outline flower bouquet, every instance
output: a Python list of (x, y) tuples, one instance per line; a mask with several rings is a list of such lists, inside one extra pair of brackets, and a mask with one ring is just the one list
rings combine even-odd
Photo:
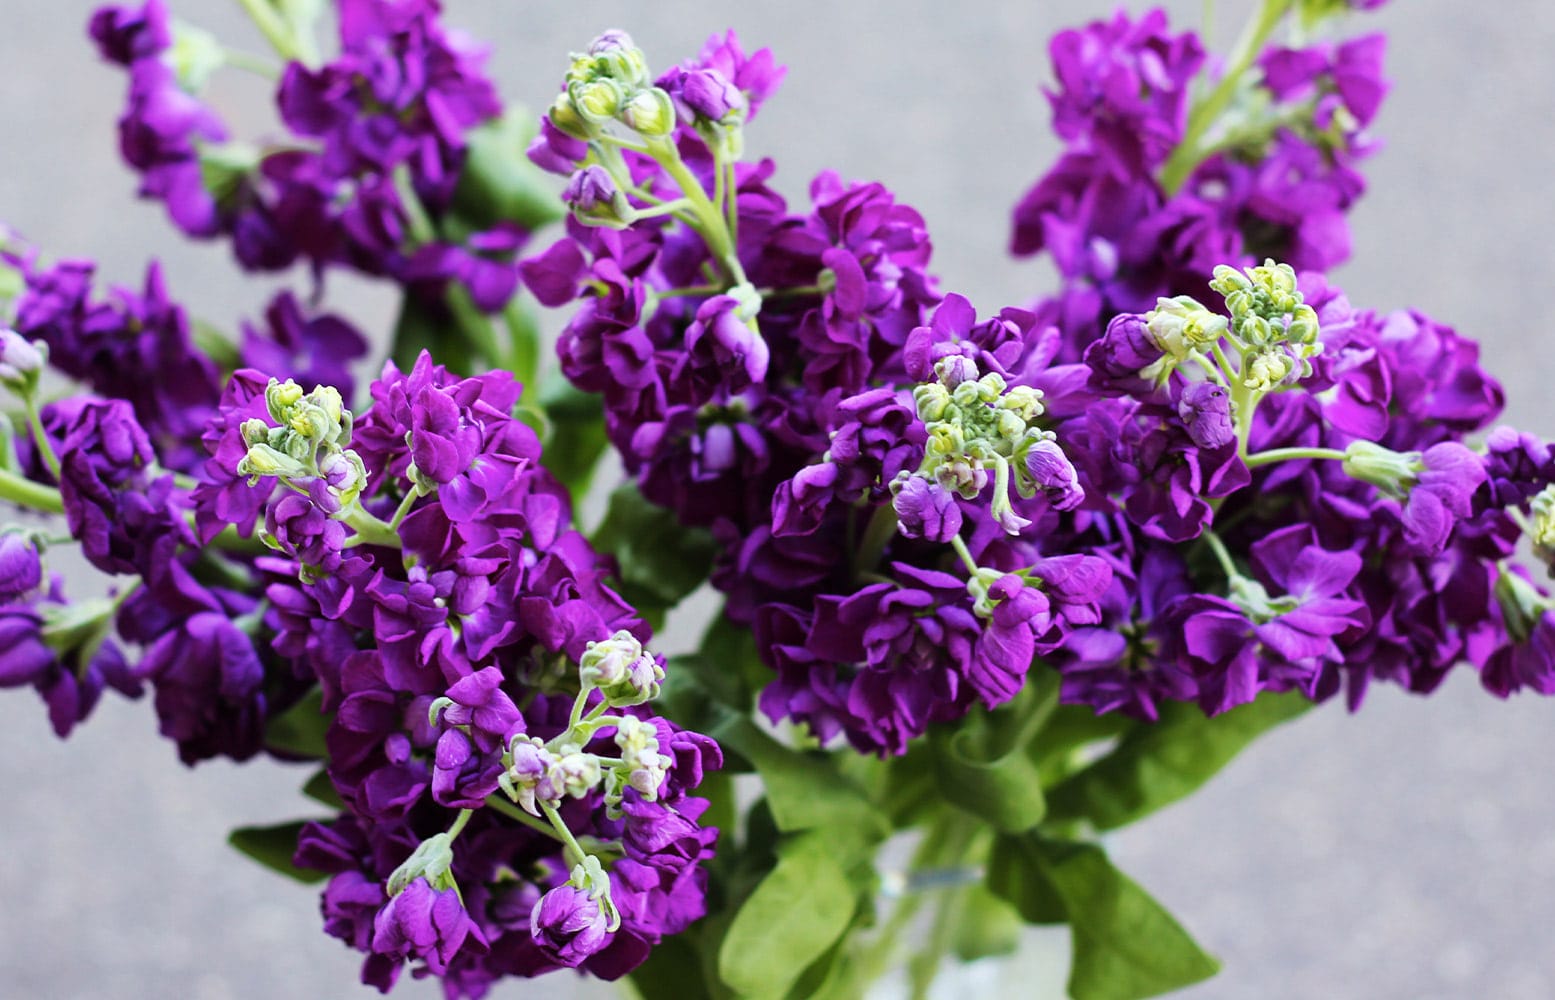
[[(883, 186), (822, 171), (798, 200), (778, 193), (774, 161), (745, 155), (786, 69), (727, 32), (667, 70), (615, 29), (557, 57), (557, 87), (538, 116), (499, 100), (481, 49), (443, 25), (435, 0), (338, 0), (324, 47), (318, 2), (243, 0), (272, 54), (240, 54), (153, 1), (96, 12), (89, 36), (129, 82), (118, 140), (140, 188), (191, 239), (226, 243), (242, 269), (296, 279), (234, 336), (188, 315), (153, 262), (142, 288), (101, 288), (91, 262), (54, 258), (10, 232), (0, 255), (0, 380), (12, 408), (0, 423), (0, 588), (0, 685), (36, 688), (61, 738), (87, 719), (106, 690), (149, 700), (183, 763), (264, 757), (294, 768), (316, 816), (232, 833), (240, 852), (320, 889), (324, 930), (362, 953), (361, 980), (386, 992), (407, 971), (464, 998), (565, 969), (627, 983), (642, 997), (858, 997), (893, 972), (924, 997), (944, 965), (1016, 951), (1028, 924), (1070, 929), (1069, 995), (1082, 1000), (1152, 997), (1208, 978), (1218, 962), (1110, 859), (1100, 838), (1194, 792), (1258, 735), (1333, 697), (1357, 709), (1373, 681), (1428, 693), (1464, 663), (1492, 695), (1555, 692), (1555, 603), (1515, 551), (1547, 563), (1555, 546), (1555, 452), (1536, 437), (1494, 424), (1505, 398), (1469, 339), (1420, 313), (1358, 309), (1324, 275), (1350, 255), (1348, 222), (1383, 93), (1381, 36), (1351, 34), (1358, 1), (1262, 0), (1233, 50), (1220, 56), (1160, 12), (1121, 14), (1053, 37), (1048, 101), (1064, 153), (1018, 201), (1010, 249), (1050, 260), (1058, 280), (1040, 296), (990, 312), (936, 278), (925, 218)], [(285, 134), (240, 141), (204, 94), (227, 67), (264, 76)], [(327, 300), (351, 273), (391, 284), (400, 297), (386, 361)], [(67, 581), (59, 571), (75, 549), (95, 573)]]

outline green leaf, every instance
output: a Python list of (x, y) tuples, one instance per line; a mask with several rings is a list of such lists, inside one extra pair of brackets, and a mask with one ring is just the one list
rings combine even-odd
[(991, 894), (1008, 902), (1025, 922), (1038, 925), (1061, 924), (1067, 921), (1067, 909), (1058, 889), (1049, 878), (1045, 870), (1035, 859), (1028, 835), (1000, 835), (995, 841), (986, 869), (986, 885)]
[(311, 884), (325, 880), (330, 876), (325, 872), (299, 868), (291, 862), (296, 849), (298, 836), (306, 821), (300, 820), (272, 826), (253, 826), (234, 829), (227, 839), (230, 845), (268, 868), (301, 882)]
[(1061, 901), (1073, 934), (1073, 958), (1068, 988), (1072, 1000), (1141, 1000), (1197, 983), (1219, 972), (1219, 963), (1199, 947), (1177, 921), (1146, 892), (1111, 864), (1104, 851), (1094, 844), (1046, 839), (1029, 834), (1003, 838), (1005, 850), (995, 850), (995, 862), (1036, 871)]
[(344, 809), (345, 805), (328, 774), (327, 768), (320, 768), (309, 779), (301, 789), (304, 795), (328, 807), (336, 809)]
[(621, 595), (636, 607), (672, 608), (708, 578), (715, 546), (707, 530), (681, 527), (672, 513), (647, 501), (632, 483), (613, 492), (603, 523), (592, 534), (595, 548), (614, 554), (620, 566)]
[(541, 400), (550, 427), (544, 443), (544, 465), (568, 488), (576, 506), (588, 491), (600, 458), (608, 446), (602, 401), (599, 396), (579, 390), (564, 380), (549, 380)]
[(933, 765), (939, 790), (946, 800), (1004, 832), (1017, 832), (1033, 828), (1042, 820), (1047, 810), (1038, 766), (1025, 751), (1056, 705), (1059, 679), (1054, 671), (1043, 668), (1012, 703), (994, 712), (973, 712), (953, 727), (939, 727), (933, 731)]
[(647, 960), (629, 974), (629, 980), (642, 1000), (708, 1000), (712, 996), (701, 973), (702, 962), (691, 931), (664, 939), (652, 949)]
[(719, 977), (742, 998), (782, 998), (807, 967), (828, 952), (850, 926), (859, 901), (834, 857), (830, 831), (817, 831), (785, 839), (779, 846), (777, 864), (738, 910), (720, 946), (718, 961)]
[(952, 941), (952, 947), (958, 958), (967, 962), (991, 956), (1013, 954), (1019, 946), (1022, 924), (1021, 914), (1007, 901), (997, 896), (983, 884), (976, 884), (963, 890), (959, 916)]
[(333, 717), (322, 712), (322, 692), (316, 686), (284, 712), (269, 719), (266, 724), (264, 741), (267, 749), (306, 758), (323, 759), (328, 757), (325, 735)]
[(845, 847), (861, 847), (885, 837), (891, 830), (884, 816), (857, 785), (840, 773), (825, 753), (793, 750), (782, 745), (742, 715), (724, 710), (722, 720), (710, 733), (721, 745), (743, 756), (760, 774), (764, 790), (778, 828), (787, 833), (823, 828), (833, 839), (833, 849), (841, 853)]
[(516, 222), (526, 230), (535, 231), (560, 220), (565, 212), (554, 182), (527, 158), (527, 148), (534, 135), (536, 117), (521, 106), (511, 104), (502, 117), (469, 133), (466, 161), (454, 194), (453, 209), (460, 220), (473, 230), (484, 230), (502, 221)]
[(1169, 702), (1161, 707), (1160, 720), (1153, 724), (1140, 724), (1125, 735), (1111, 752), (1058, 784), (1048, 794), (1049, 818), (1055, 821), (1084, 819), (1099, 831), (1124, 826), (1192, 793), (1225, 766), (1236, 754), (1263, 732), (1304, 712), (1312, 704), (1298, 693), (1263, 695), (1252, 702), (1215, 717), (1206, 717), (1195, 704)]
[(409, 371), (423, 350), (430, 351), (438, 363), (457, 373), (471, 373), (474, 369), (474, 351), (471, 343), (456, 332), (456, 325), (450, 310), (442, 303), (428, 300), (426, 295), (407, 295), (402, 298), (401, 310), (393, 332), (390, 355), (395, 364), (403, 371)]

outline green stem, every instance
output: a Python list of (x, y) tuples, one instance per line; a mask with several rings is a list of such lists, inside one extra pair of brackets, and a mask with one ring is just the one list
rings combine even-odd
[(43, 512), (59, 514), (64, 512), (62, 497), (57, 489), (33, 482), (15, 473), (0, 468), (0, 499)]
[(502, 365), (505, 356), (494, 325), (490, 318), (475, 305), (466, 286), (457, 282), (450, 282), (444, 298), (455, 318), (457, 328), (478, 357), (491, 366)]
[(33, 393), (29, 392), (24, 397), (24, 403), (28, 424), (44, 464), (57, 482), (61, 480), (61, 463), (50, 442), (41, 420), (41, 416)]
[(251, 73), (270, 81), (279, 80), (280, 71), (273, 62), (261, 56), (224, 46), (223, 53), (225, 63), (231, 67)]
[(1249, 468), (1285, 461), (1310, 459), (1319, 460), (1333, 460), (1344, 461), (1347, 457), (1346, 452), (1336, 449), (1316, 447), (1291, 447), (1287, 448), (1271, 449), (1247, 456), (1244, 461)]
[(1211, 549), (1222, 568), (1228, 579), (1236, 579), (1241, 577), (1229, 552), (1223, 542), (1214, 531), (1206, 530), (1202, 536), (1206, 543)]
[(969, 575), (975, 577), (980, 568), (972, 556), (965, 542), (960, 536), (956, 535), (951, 538), (951, 545), (968, 571)]
[(1202, 141), (1232, 101), (1244, 76), (1257, 57), (1267, 39), (1291, 8), (1294, 0), (1263, 0), (1256, 15), (1248, 24), (1228, 60), (1227, 71), (1214, 90), (1192, 108), (1183, 138), (1161, 171), (1161, 184), (1168, 195), (1175, 194), (1204, 158)]
[(709, 198), (699, 181), (686, 166), (673, 144), (658, 141), (648, 152), (665, 170), (682, 190), (691, 204), (692, 211), (698, 221), (697, 228), (713, 255), (725, 268), (735, 284), (745, 284), (747, 279), (736, 253), (732, 236), (725, 218)]
[(396, 533), (420, 495), (415, 489), (411, 489), (407, 493), (387, 525), (388, 529)]
[(858, 549), (855, 573), (871, 571), (876, 568), (886, 548), (895, 534), (898, 526), (898, 519), (893, 506), (889, 502), (875, 509), (866, 528), (863, 539)]
[(470, 809), (462, 809), (447, 833), (450, 844), (457, 838), (467, 824), (474, 811)]
[(573, 835), (561, 818), (556, 808), (547, 802), (540, 802), (540, 807), (566, 847), (573, 855), (572, 864), (582, 864), (587, 854), (577, 842)]
[(517, 821), (526, 826), (555, 840), (565, 843), (563, 839), (551, 825), (528, 813), (498, 793), (491, 796), (485, 801), (485, 805), (501, 814)]
[(397, 530), (361, 507), (359, 503), (349, 508), (340, 520), (352, 528), (357, 535), (346, 543), (347, 547), (354, 547), (360, 545), (374, 545), (393, 548), (402, 548), (403, 544)]
[(277, 11), (264, 0), (237, 0), (247, 14), (278, 54), (289, 61), (304, 61), (290, 27)]

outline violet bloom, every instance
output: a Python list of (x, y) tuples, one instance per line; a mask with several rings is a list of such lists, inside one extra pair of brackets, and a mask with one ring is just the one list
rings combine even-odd
[(0, 602), (12, 601), (38, 588), (42, 580), (42, 563), (38, 549), (31, 539), (19, 533), (0, 533)]
[(1337, 661), (1340, 657), (1333, 640), (1347, 633), (1354, 633), (1371, 623), (1367, 607), (1350, 592), (1362, 567), (1362, 556), (1354, 551), (1331, 551), (1318, 546), (1316, 532), (1310, 525), (1300, 524), (1274, 531), (1255, 543), (1250, 550), (1252, 565), (1262, 579), (1281, 595), (1273, 599), (1279, 614), (1256, 626), (1257, 637), (1264, 645), (1292, 663), (1317, 659)]
[(1458, 520), (1471, 516), (1473, 495), (1486, 476), (1485, 467), (1474, 453), (1456, 442), (1445, 442), (1426, 449), (1420, 459), (1422, 467), (1416, 474), (1416, 482), (1410, 489), (1401, 514), (1405, 540), (1413, 548), (1432, 555), (1443, 550)]
[(754, 118), (758, 109), (777, 89), (786, 75), (786, 67), (776, 65), (772, 52), (764, 48), (747, 56), (734, 31), (730, 28), (722, 38), (716, 35), (710, 37), (695, 60), (688, 61), (684, 68), (690, 70), (707, 70), (732, 83), (744, 97), (749, 109), (747, 118)]
[(964, 519), (954, 495), (936, 482), (914, 475), (907, 478), (896, 492), (892, 502), (898, 517), (902, 534), (908, 538), (920, 538), (944, 544), (959, 533)]
[(1486, 480), (1474, 496), (1476, 511), (1491, 509), (1495, 510), (1522, 505), (1555, 480), (1555, 449), (1534, 435), (1504, 425), (1494, 428), (1486, 439), (1484, 461)]
[(568, 884), (564, 884), (548, 891), (531, 912), (531, 933), (534, 941), (548, 957), (565, 966), (575, 968), (608, 945), (612, 934), (607, 930), (608, 921), (598, 902), (585, 891)]
[(1177, 411), (1195, 444), (1202, 448), (1215, 450), (1235, 440), (1235, 428), (1232, 420), (1230, 395), (1223, 386), (1210, 382), (1196, 382), (1184, 388), (1177, 403)]
[(220, 611), (203, 611), (167, 631), (150, 645), (136, 670), (136, 676), (150, 681), (155, 691), (154, 700), (162, 735), (178, 743), (180, 756), (188, 764), (220, 754), (238, 760), (248, 759), (261, 748), (267, 701), (263, 689), (264, 669), (251, 639)]
[(723, 123), (744, 113), (748, 104), (739, 88), (724, 75), (715, 70), (705, 69), (684, 69), (675, 67), (659, 78), (657, 85), (668, 93), (674, 101), (681, 120), (689, 125), (699, 120)]
[(1024, 456), (1024, 468), (1033, 486), (1040, 491), (1054, 510), (1063, 511), (1072, 510), (1084, 501), (1085, 493), (1079, 483), (1077, 472), (1064, 452), (1056, 442), (1049, 440), (1042, 440), (1033, 444)]
[(390, 899), (376, 915), (371, 946), (374, 952), (393, 959), (422, 959), (434, 974), (442, 975), (462, 949), (476, 953), (484, 953), (488, 946), (481, 929), (468, 915), (455, 888), (435, 889), (424, 878), (415, 878), (402, 892)]
[(695, 321), (687, 328), (684, 339), (685, 353), (684, 365), (701, 380), (720, 385), (729, 393), (737, 393), (762, 382), (766, 376), (770, 356), (768, 346), (758, 331), (739, 315), (740, 302), (731, 295), (720, 295), (707, 300), (698, 308)]
[(366, 355), (369, 346), (362, 334), (341, 317), (331, 314), (309, 315), (293, 293), (287, 290), (278, 294), (265, 309), (263, 328), (244, 322), (240, 351), (241, 367), (270, 372), (285, 372), (307, 392), (321, 386), (333, 386), (347, 402), (353, 398), (355, 382), (349, 363)]
[(1555, 611), (1545, 610), (1533, 621), (1525, 638), (1511, 641), (1495, 649), (1481, 669), (1481, 682), (1485, 689), (1502, 699), (1526, 687), (1544, 695), (1555, 694)]
[(1149, 392), (1153, 384), (1140, 374), (1162, 360), (1164, 352), (1149, 330), (1143, 315), (1135, 313), (1123, 313), (1110, 320), (1103, 336), (1085, 349), (1084, 364), (1090, 369), (1089, 386), (1095, 390), (1110, 395), (1141, 395)]

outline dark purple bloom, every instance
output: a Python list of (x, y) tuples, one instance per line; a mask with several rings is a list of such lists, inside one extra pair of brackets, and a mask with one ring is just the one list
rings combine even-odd
[(749, 108), (749, 118), (754, 118), (758, 109), (777, 89), (786, 74), (786, 67), (776, 65), (770, 49), (761, 49), (748, 56), (731, 28), (722, 38), (715, 35), (710, 37), (695, 60), (688, 61), (684, 68), (688, 70), (707, 69), (730, 83), (742, 93)]
[(770, 356), (767, 343), (753, 325), (740, 317), (740, 302), (731, 295), (719, 295), (708, 300), (698, 308), (695, 321), (686, 329), (684, 367), (694, 378), (721, 385), (730, 393), (738, 392), (762, 381), (766, 375)]
[(1111, 395), (1148, 393), (1152, 383), (1140, 374), (1162, 360), (1164, 353), (1149, 330), (1142, 314), (1125, 313), (1112, 318), (1103, 336), (1091, 344), (1084, 352), (1084, 362), (1091, 372), (1089, 382), (1092, 388)]
[(608, 921), (597, 901), (586, 892), (565, 883), (547, 892), (531, 912), (531, 932), (534, 940), (549, 958), (567, 967), (576, 967), (608, 945), (612, 935), (607, 931)]
[(264, 330), (245, 322), (240, 353), (242, 366), (266, 372), (284, 373), (308, 392), (320, 385), (336, 387), (348, 403), (353, 398), (355, 383), (349, 363), (366, 355), (369, 346), (362, 334), (341, 317), (328, 313), (309, 316), (295, 296), (288, 290), (277, 295), (266, 308)]
[(1043, 495), (1054, 510), (1063, 511), (1072, 510), (1084, 501), (1085, 493), (1078, 481), (1077, 472), (1059, 445), (1054, 441), (1044, 439), (1033, 444), (1026, 453), (1024, 460), (1025, 470), (1035, 488)]
[(424, 879), (417, 878), (379, 910), (375, 918), (371, 946), (373, 951), (392, 959), (422, 959), (433, 973), (442, 975), (462, 949), (477, 953), (487, 951), (487, 942), (481, 930), (466, 911), (455, 888), (435, 889)]
[(188, 764), (219, 754), (242, 760), (261, 749), (267, 701), (263, 690), (264, 670), (251, 639), (221, 612), (201, 612), (167, 631), (150, 646), (136, 671), (136, 676), (151, 681), (162, 735), (178, 743), (181, 758)]
[(1217, 449), (1233, 441), (1235, 437), (1235, 429), (1231, 415), (1231, 402), (1229, 392), (1220, 384), (1209, 382), (1196, 382), (1185, 387), (1178, 398), (1177, 411), (1195, 444), (1204, 449)]
[(947, 542), (959, 533), (963, 520), (955, 495), (934, 481), (918, 476), (909, 476), (896, 492), (892, 502), (900, 522), (902, 533), (909, 538), (921, 538), (936, 542)]
[(1427, 553), (1440, 552), (1446, 544), (1457, 521), (1470, 516), (1475, 492), (1486, 477), (1485, 467), (1472, 451), (1454, 442), (1445, 442), (1426, 449), (1420, 460), (1422, 466), (1403, 506), (1401, 517), (1405, 538), (1411, 547)]
[(32, 540), (25, 535), (13, 532), (0, 533), (0, 602), (10, 602), (38, 588), (43, 579), (42, 564), (38, 549)]

